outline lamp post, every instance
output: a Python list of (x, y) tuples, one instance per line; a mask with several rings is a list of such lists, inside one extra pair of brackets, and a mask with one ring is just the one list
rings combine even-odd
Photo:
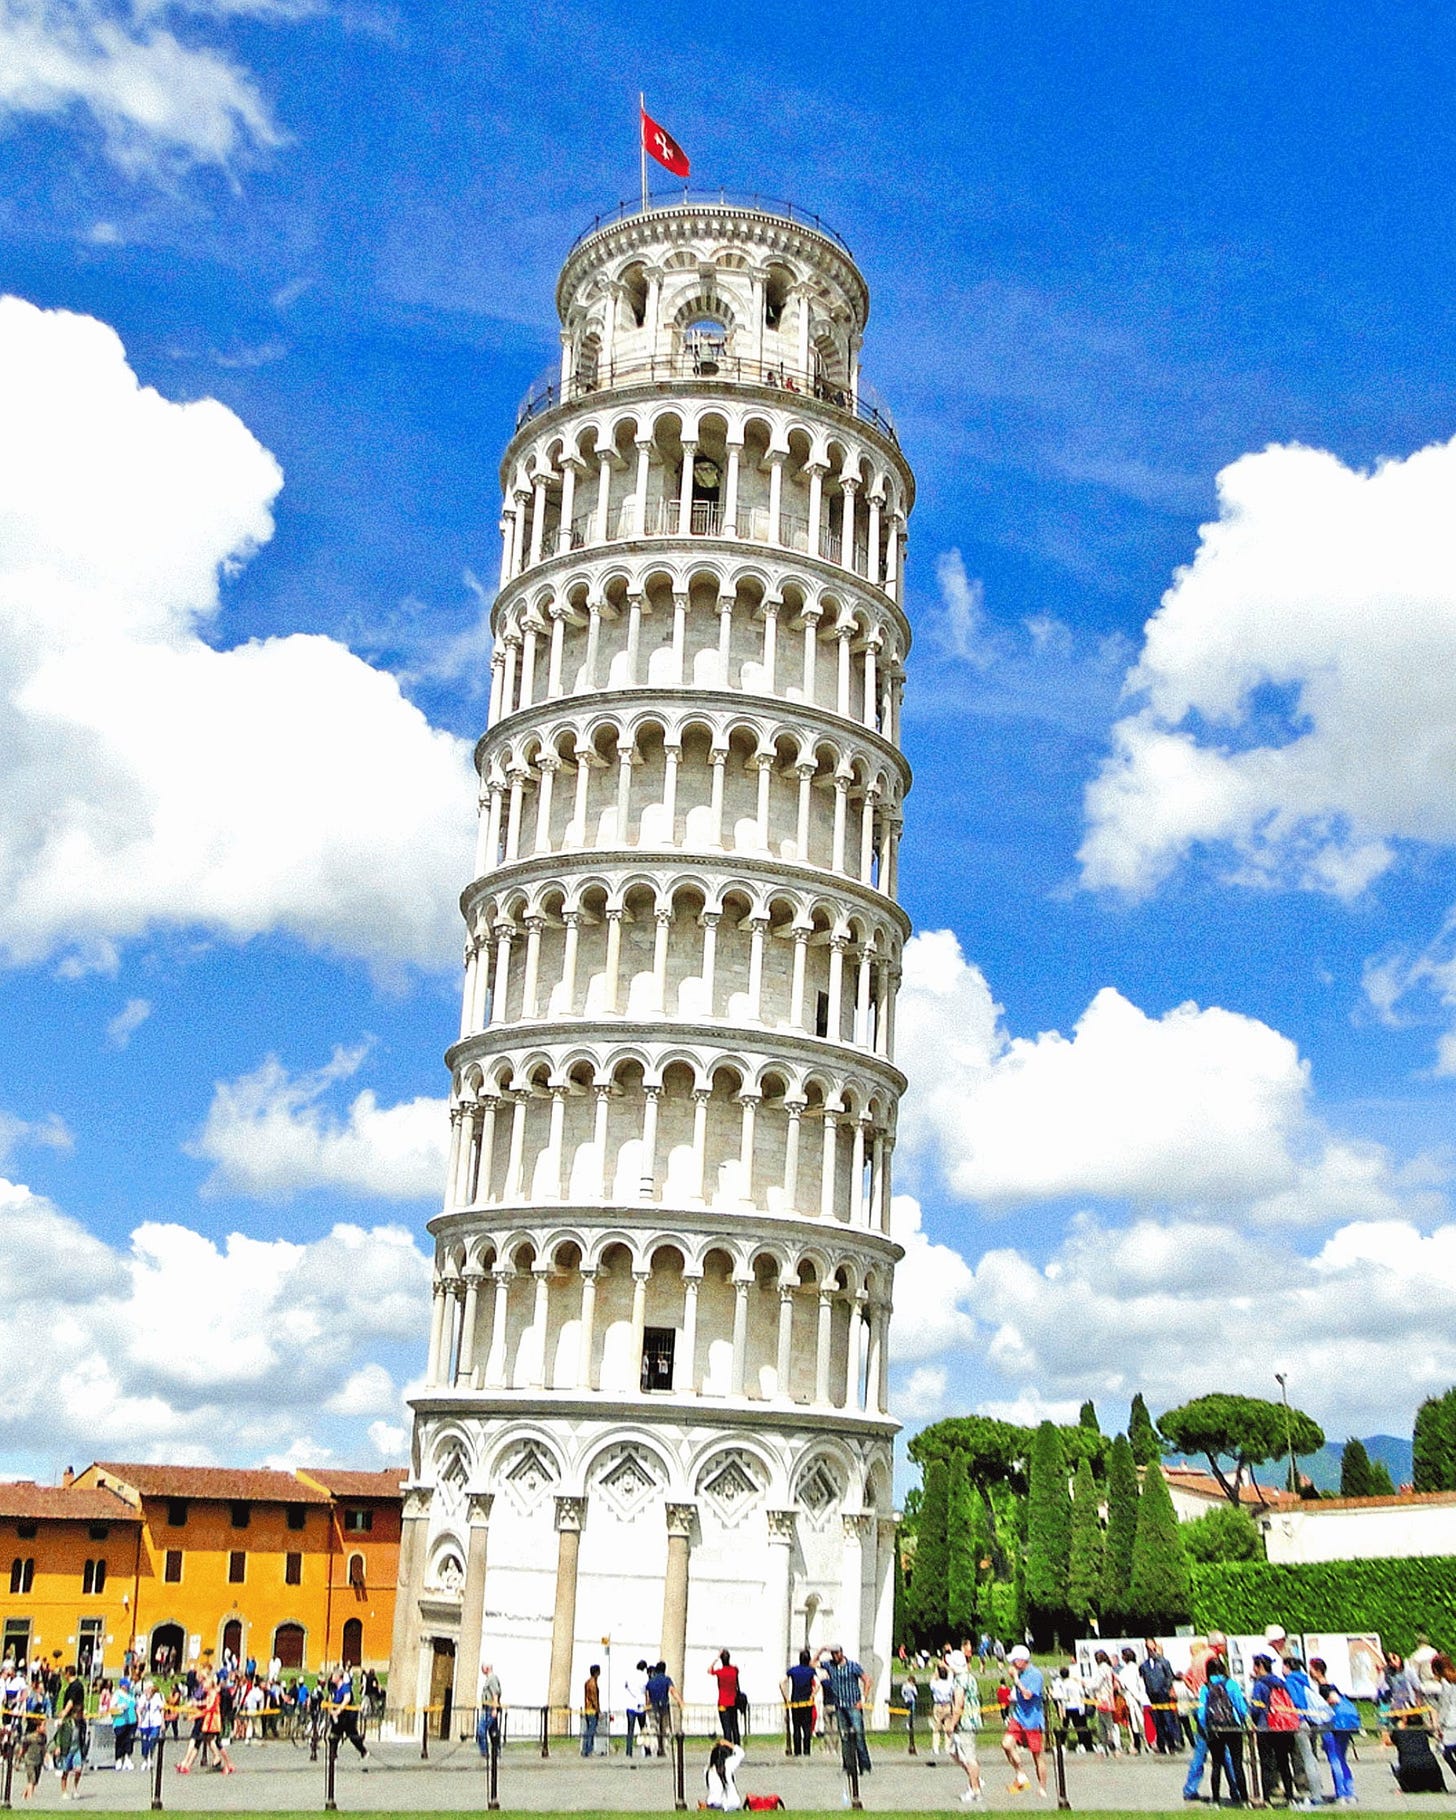
[(1286, 1441), (1289, 1465), (1289, 1489), (1294, 1496), (1299, 1497), (1299, 1485), (1297, 1468), (1292, 1439), (1292, 1418), (1287, 1393), (1287, 1373), (1279, 1372), (1274, 1375), (1280, 1388), (1285, 1417)]

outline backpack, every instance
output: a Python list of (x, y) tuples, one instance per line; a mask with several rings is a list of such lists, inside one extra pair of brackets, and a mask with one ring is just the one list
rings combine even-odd
[(1241, 1729), (1240, 1720), (1226, 1681), (1221, 1679), (1209, 1681), (1207, 1685), (1204, 1716), (1203, 1721), (1205, 1732), (1231, 1732)]
[(1298, 1731), (1300, 1724), (1299, 1714), (1287, 1689), (1281, 1681), (1273, 1680), (1268, 1692), (1266, 1725), (1269, 1731), (1281, 1733)]

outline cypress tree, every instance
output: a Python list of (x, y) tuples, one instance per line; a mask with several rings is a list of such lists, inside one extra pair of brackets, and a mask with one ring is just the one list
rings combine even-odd
[(1191, 1607), (1191, 1574), (1166, 1479), (1159, 1468), (1150, 1467), (1145, 1475), (1138, 1505), (1132, 1564), (1130, 1605), (1150, 1634), (1168, 1631), (1188, 1618)]
[(943, 1641), (946, 1621), (948, 1565), (948, 1515), (949, 1473), (944, 1459), (933, 1460), (926, 1471), (913, 1568), (907, 1601), (909, 1629), (921, 1646), (933, 1647)]
[(1374, 1497), (1395, 1495), (1396, 1490), (1388, 1468), (1383, 1462), (1372, 1460), (1370, 1464), (1370, 1490), (1367, 1495)]
[(1348, 1439), (1342, 1451), (1339, 1491), (1342, 1498), (1361, 1498), (1374, 1495), (1372, 1487), (1372, 1465), (1365, 1447), (1360, 1439), (1352, 1437)]
[(977, 1507), (980, 1501), (970, 1482), (967, 1455), (958, 1450), (952, 1457), (949, 1470), (947, 1577), (947, 1619), (951, 1640), (958, 1642), (972, 1633), (976, 1618), (977, 1546)]
[(1072, 1615), (1085, 1627), (1096, 1617), (1100, 1604), (1104, 1546), (1099, 1514), (1097, 1490), (1089, 1462), (1084, 1458), (1077, 1468), (1071, 1499), (1071, 1521), (1067, 1604)]
[(1046, 1420), (1038, 1426), (1030, 1447), (1025, 1595), (1037, 1631), (1052, 1635), (1061, 1627), (1067, 1604), (1071, 1525), (1071, 1513), (1066, 1462), (1060, 1434), (1055, 1424)]
[(1108, 1518), (1104, 1550), (1101, 1610), (1105, 1618), (1118, 1620), (1128, 1613), (1139, 1496), (1137, 1472), (1130, 1443), (1125, 1435), (1118, 1435), (1113, 1442), (1109, 1458), (1107, 1485)]
[(1141, 1392), (1133, 1396), (1129, 1416), (1128, 1437), (1137, 1466), (1147, 1466), (1161, 1459), (1161, 1450), (1156, 1431)]
[(1101, 1433), (1100, 1428), (1093, 1400), (1089, 1399), (1081, 1404), (1078, 1421), (1080, 1426), (1094, 1433)]
[(1456, 1490), (1456, 1387), (1438, 1397), (1428, 1398), (1421, 1404), (1415, 1419), (1413, 1438), (1413, 1488), (1417, 1491)]

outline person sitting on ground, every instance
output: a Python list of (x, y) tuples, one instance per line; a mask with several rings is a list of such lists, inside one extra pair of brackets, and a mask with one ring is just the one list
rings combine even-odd
[(717, 1811), (733, 1812), (743, 1809), (744, 1801), (737, 1787), (735, 1775), (745, 1756), (742, 1746), (725, 1741), (713, 1744), (705, 1774), (706, 1808)]
[(1016, 1645), (1008, 1657), (1013, 1676), (1010, 1690), (1011, 1698), (1002, 1747), (1013, 1773), (1010, 1792), (1021, 1793), (1030, 1785), (1021, 1765), (1020, 1749), (1025, 1748), (1030, 1755), (1040, 1797), (1048, 1794), (1044, 1757), (1045, 1715), (1044, 1676), (1032, 1664), (1029, 1650), (1023, 1645)]

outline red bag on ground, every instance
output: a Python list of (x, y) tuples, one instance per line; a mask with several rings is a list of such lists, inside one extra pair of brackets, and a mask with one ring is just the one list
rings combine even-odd
[(785, 1804), (781, 1796), (775, 1795), (747, 1795), (744, 1800), (744, 1806), (749, 1811), (772, 1811), (784, 1809)]

